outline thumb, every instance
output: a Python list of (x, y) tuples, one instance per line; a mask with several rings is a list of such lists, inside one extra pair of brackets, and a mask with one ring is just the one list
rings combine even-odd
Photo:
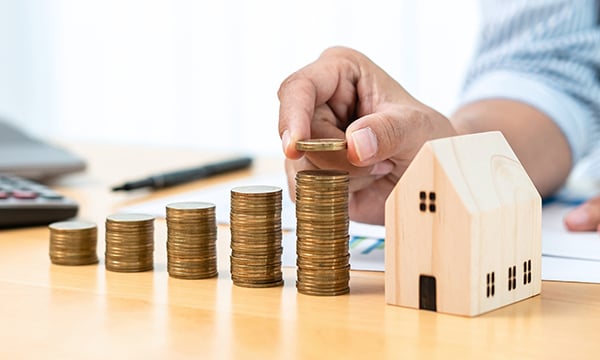
[(587, 201), (567, 214), (564, 219), (565, 226), (571, 231), (593, 231), (597, 229), (600, 223), (600, 195)]
[(454, 135), (455, 132), (447, 119), (440, 114), (424, 106), (397, 106), (388, 110), (367, 115), (356, 120), (347, 128), (346, 135), (348, 146), (348, 158), (351, 163), (361, 167), (378, 164), (392, 158), (402, 161), (411, 161), (426, 140)]

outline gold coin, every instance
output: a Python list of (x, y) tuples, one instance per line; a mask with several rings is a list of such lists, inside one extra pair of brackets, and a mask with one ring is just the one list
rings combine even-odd
[(320, 139), (300, 140), (296, 142), (296, 149), (299, 151), (337, 151), (346, 149), (347, 144), (345, 139), (339, 139), (327, 138), (325, 139)]
[(150, 222), (154, 220), (153, 216), (147, 214), (127, 213), (119, 213), (115, 214), (107, 216), (107, 221), (112, 222), (120, 223), (127, 222)]
[(311, 169), (299, 171), (300, 177), (304, 177), (303, 176), (312, 178), (319, 179), (326, 182), (330, 182), (341, 181), (345, 179), (345, 177), (350, 174), (346, 171), (342, 170), (328, 169)]
[(328, 289), (324, 290), (319, 290), (323, 287), (315, 287), (307, 286), (297, 281), (297, 286), (298, 292), (305, 295), (318, 296), (336, 296), (348, 294), (350, 290), (349, 287), (337, 289), (337, 288)]
[(77, 232), (75, 231), (94, 229), (96, 228), (96, 224), (91, 222), (83, 221), (64, 221), (62, 222), (56, 222), (49, 225), (49, 229), (56, 231), (72, 231)]
[(242, 196), (261, 197), (259, 196), (267, 197), (276, 196), (276, 194), (281, 193), (282, 189), (278, 187), (274, 186), (264, 185), (250, 185), (248, 186), (241, 186), (231, 189), (231, 193), (234, 197), (237, 196)]
[(178, 210), (186, 212), (194, 212), (194, 210), (208, 210), (216, 208), (213, 203), (203, 202), (195, 202), (189, 201), (191, 202), (181, 202), (171, 203), (166, 206), (168, 210)]
[(241, 287), (254, 288), (258, 288), (277, 287), (282, 286), (285, 282), (281, 279), (270, 282), (265, 282), (265, 283), (253, 281), (244, 281), (240, 279), (235, 279), (237, 280), (233, 280), (234, 285)]

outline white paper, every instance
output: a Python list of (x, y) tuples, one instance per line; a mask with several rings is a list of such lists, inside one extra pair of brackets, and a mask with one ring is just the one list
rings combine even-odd
[[(573, 207), (556, 203), (544, 206), (542, 226), (542, 279), (546, 280), (600, 283), (600, 237), (597, 232), (575, 233), (569, 232), (565, 229), (562, 218)], [(215, 203), (217, 222), (224, 224), (229, 224), (230, 191), (233, 187), (249, 185), (268, 185), (282, 187), (283, 193), (282, 226), (284, 230), (289, 230), (285, 235), (283, 241), (284, 251), (282, 261), (284, 266), (295, 266), (295, 208), (290, 198), (284, 173), (265, 176), (241, 179), (217, 186), (139, 204), (122, 209), (122, 211), (146, 213), (161, 217), (165, 217), (165, 206), (170, 203), (181, 201), (203, 201)], [(350, 259), (352, 270), (384, 271), (384, 256), (383, 241), (386, 232), (384, 227), (351, 222), (349, 230), (351, 236), (350, 251)]]
[(548, 256), (561, 257), (584, 260), (590, 260), (600, 262), (600, 235), (596, 232), (569, 232), (565, 227), (563, 221), (564, 216), (574, 207), (558, 203), (552, 203), (544, 206), (543, 210), (542, 231), (543, 236), (542, 249), (542, 254)]
[(581, 282), (590, 283), (600, 283), (600, 262), (596, 261), (559, 257), (546, 256), (542, 256), (542, 280), (557, 281)]

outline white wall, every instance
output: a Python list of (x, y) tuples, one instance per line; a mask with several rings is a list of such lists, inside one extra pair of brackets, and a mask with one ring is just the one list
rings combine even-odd
[(280, 144), (277, 132), (278, 103), (276, 92), (281, 81), (292, 72), (315, 59), (323, 49), (333, 45), (345, 45), (361, 50), (378, 63), (418, 98), (447, 114), (452, 111), (472, 49), (478, 24), (477, 0), (448, 2), (440, 0), (368, 1), (347, 0), (261, 1), (225, 0), (221, 1), (119, 0), (0, 0), (0, 106), (0, 115), (20, 123), (35, 134), (48, 137), (107, 142), (147, 143), (159, 145), (241, 150), (259, 153), (280, 153)]

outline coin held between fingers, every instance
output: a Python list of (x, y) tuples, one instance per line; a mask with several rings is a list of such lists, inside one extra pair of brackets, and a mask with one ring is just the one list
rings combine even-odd
[(296, 150), (301, 151), (336, 151), (343, 150), (347, 148), (347, 144), (345, 139), (318, 139), (300, 140), (296, 142)]

